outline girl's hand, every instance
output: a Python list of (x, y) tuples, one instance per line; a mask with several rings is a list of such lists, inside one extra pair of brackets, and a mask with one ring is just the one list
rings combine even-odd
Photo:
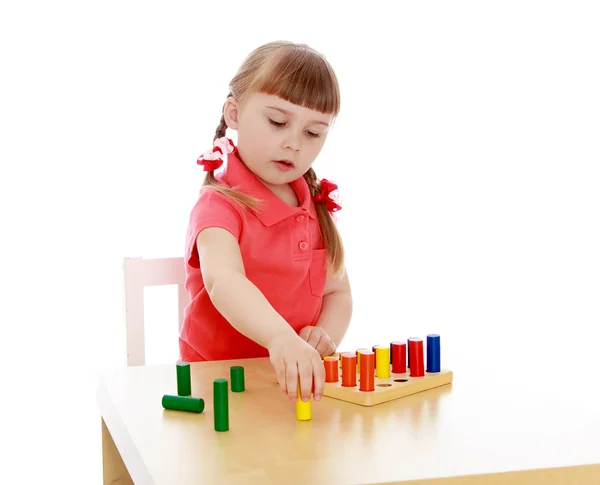
[(270, 361), (275, 370), (282, 393), (288, 396), (291, 402), (296, 402), (298, 398), (298, 384), (300, 387), (300, 393), (303, 401), (308, 401), (312, 392), (316, 401), (320, 400), (323, 393), (325, 377), (324, 366), (317, 351), (296, 335), (287, 333), (273, 339), (268, 346)]
[(306, 326), (299, 331), (299, 336), (315, 349), (319, 352), (320, 356), (323, 357), (331, 355), (335, 352), (337, 346), (327, 333), (322, 327), (314, 326)]

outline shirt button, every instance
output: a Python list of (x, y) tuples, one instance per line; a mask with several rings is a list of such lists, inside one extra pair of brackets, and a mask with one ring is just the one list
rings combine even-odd
[(304, 251), (308, 248), (308, 244), (304, 241), (299, 243), (299, 248), (303, 251)]
[(296, 221), (300, 222), (300, 221), (304, 220), (304, 215), (299, 215), (296, 217)]

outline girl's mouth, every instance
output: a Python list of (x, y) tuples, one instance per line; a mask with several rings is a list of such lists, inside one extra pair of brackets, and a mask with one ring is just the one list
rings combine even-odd
[(277, 167), (281, 170), (284, 171), (288, 171), (293, 169), (294, 165), (291, 161), (287, 160), (275, 160), (274, 162)]

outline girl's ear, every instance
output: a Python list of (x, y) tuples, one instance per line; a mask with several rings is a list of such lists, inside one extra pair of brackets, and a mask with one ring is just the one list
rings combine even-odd
[(238, 125), (238, 114), (239, 116), (238, 102), (233, 97), (229, 97), (226, 102), (224, 108), (223, 115), (226, 123), (229, 128), (236, 130)]

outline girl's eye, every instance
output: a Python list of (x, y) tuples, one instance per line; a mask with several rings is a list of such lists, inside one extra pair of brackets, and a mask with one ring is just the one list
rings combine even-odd
[[(270, 118), (268, 118), (270, 123), (271, 124), (276, 127), (280, 128), (285, 126), (287, 124), (284, 122), (278, 122)], [(316, 138), (320, 137), (320, 134), (309, 131), (306, 131), (307, 136), (312, 138)]]

